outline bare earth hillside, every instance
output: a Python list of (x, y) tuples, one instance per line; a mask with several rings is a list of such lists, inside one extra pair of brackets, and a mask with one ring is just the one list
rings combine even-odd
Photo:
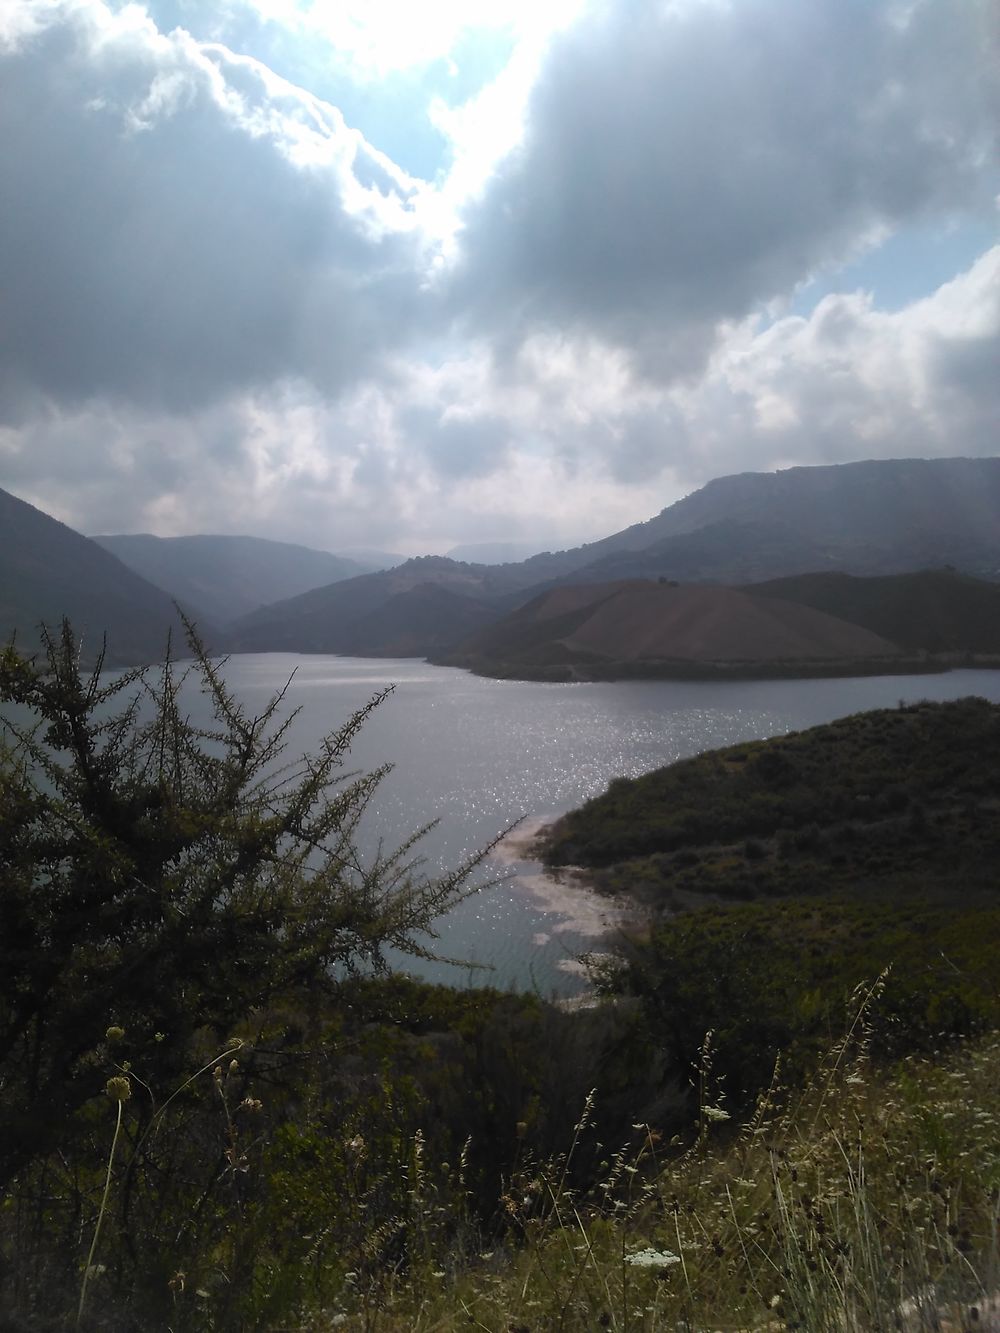
[(693, 585), (675, 586), (639, 582), (627, 585), (597, 605), (592, 616), (567, 640), (567, 645), (613, 660), (674, 659), (705, 661), (761, 661), (799, 659), (827, 659), (888, 656), (899, 651), (893, 643), (867, 630), (814, 609), (773, 598), (765, 600), (735, 589)]
[(898, 661), (901, 653), (896, 643), (865, 628), (807, 606), (738, 589), (704, 585), (682, 585), (638, 580), (603, 584), (564, 586), (543, 594), (518, 611), (466, 640), (453, 659), (478, 669), (508, 674), (543, 666), (594, 668), (662, 663), (698, 665), (767, 664)]

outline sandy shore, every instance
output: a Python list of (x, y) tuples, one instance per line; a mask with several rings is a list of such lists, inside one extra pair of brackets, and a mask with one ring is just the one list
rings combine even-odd
[(590, 884), (585, 871), (574, 867), (561, 867), (558, 872), (549, 872), (537, 858), (537, 841), (541, 833), (552, 821), (550, 816), (527, 817), (496, 846), (491, 854), (494, 860), (513, 871), (517, 884), (529, 893), (540, 909), (563, 918), (552, 926), (554, 933), (572, 933), (598, 940), (642, 919), (642, 913), (633, 903), (599, 894)]

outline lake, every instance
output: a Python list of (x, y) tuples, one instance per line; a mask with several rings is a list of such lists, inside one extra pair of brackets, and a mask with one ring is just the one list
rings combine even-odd
[[(738, 682), (636, 682), (557, 684), (491, 680), (419, 661), (263, 654), (232, 657), (225, 678), (248, 707), (257, 710), (294, 672), (286, 707), (301, 709), (288, 734), (291, 755), (314, 748), (319, 737), (347, 719), (373, 692), (390, 683), (397, 689), (368, 720), (352, 751), (352, 768), (369, 769), (388, 762), (396, 765), (377, 795), (361, 839), (364, 847), (394, 844), (433, 819), (439, 822), (422, 843), (428, 869), (451, 868), (522, 816), (552, 817), (601, 792), (613, 776), (634, 776), (706, 749), (805, 728), (859, 711), (923, 699), (944, 700), (976, 694), (1000, 703), (1000, 671), (958, 671), (937, 675)], [(574, 957), (593, 943), (564, 914), (548, 909), (533, 887), (531, 864), (491, 862), (487, 871), (507, 875), (503, 882), (471, 898), (441, 920), (436, 951), (490, 969), (407, 962), (409, 971), (452, 984), (490, 984), (566, 996), (582, 991), (586, 982), (571, 966)]]

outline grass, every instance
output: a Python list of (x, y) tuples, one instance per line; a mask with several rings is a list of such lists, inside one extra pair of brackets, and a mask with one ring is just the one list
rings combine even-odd
[[(428, 989), (411, 1038), (399, 1033), (407, 989), (397, 985), (385, 1019), (397, 1032), (391, 1046), (365, 1013), (346, 1041), (329, 1045), (329, 1071), (314, 1068), (329, 1039), (318, 1035), (309, 1071), (301, 1045), (280, 1046), (264, 1023), (239, 1052), (212, 1056), (175, 1096), (145, 1111), (141, 1064), (128, 1066), (128, 1034), (109, 1039), (109, 1068), (126, 1071), (134, 1093), (126, 1102), (101, 1096), (88, 1108), (79, 1138), (18, 1182), (0, 1209), (0, 1253), (9, 1329), (42, 1331), (77, 1326), (106, 1333), (140, 1330), (406, 1333), (547, 1333), (794, 1329), (820, 1333), (954, 1333), (1000, 1327), (1000, 1034), (951, 1039), (889, 1065), (874, 1059), (882, 1013), (893, 1006), (894, 977), (857, 989), (846, 1036), (828, 1048), (806, 1083), (786, 1077), (780, 1060), (745, 1116), (731, 1099), (716, 1034), (706, 1036), (691, 1071), (693, 1112), (686, 1121), (639, 1118), (620, 1138), (608, 1139), (601, 1092), (587, 1096), (558, 1153), (540, 1151), (529, 1108), (511, 1129), (515, 1142), (508, 1165), (496, 1154), (496, 1207), (483, 1206), (483, 1143), (434, 1132), (443, 1089), (433, 1078), (422, 1091), (405, 1071), (407, 1049), (424, 1065), (435, 1060), (428, 1024), (435, 1002), (471, 1024), (457, 995), (436, 1002)], [(353, 1082), (350, 1101), (323, 1088), (330, 1075)], [(358, 1065), (361, 1036), (375, 1042), (375, 1058)], [(499, 1011), (508, 1021), (518, 1013), (507, 999)]]
[[(511, 1128), (515, 1143), (507, 1165), (496, 1155), (495, 1207), (483, 1206), (483, 1143), (437, 1134), (419, 1089), (400, 1073), (401, 1041), (359, 1072), (357, 1033), (330, 1050), (336, 1071), (357, 1081), (350, 1106), (303, 1072), (301, 1048), (280, 1049), (262, 1028), (234, 1059), (213, 1056), (210, 1079), (196, 1077), (151, 1115), (144, 1113), (141, 1068), (127, 1070), (134, 1094), (125, 1102), (94, 1100), (77, 1141), (19, 1181), (0, 1209), (0, 1245), (8, 1328), (36, 1332), (71, 1327), (79, 1300), (79, 1328), (112, 1333), (179, 1328), (189, 1333), (324, 1333), (335, 1328), (367, 1333), (547, 1332), (800, 1329), (825, 1333), (996, 1329), (1000, 1283), (1000, 1034), (952, 1038), (889, 1065), (874, 1058), (881, 1014), (892, 1002), (893, 978), (857, 990), (846, 1036), (829, 1047), (806, 1082), (786, 1077), (781, 1060), (744, 1116), (730, 1098), (716, 1037), (705, 1037), (691, 1072), (693, 1113), (670, 1133), (663, 1118), (641, 1117), (614, 1140), (605, 1133), (604, 1091), (587, 1095), (558, 1152), (541, 1151), (529, 1115)], [(127, 1036), (112, 1043), (111, 1068), (123, 1069)], [(423, 1032), (413, 1052), (424, 1062), (434, 1059)]]
[[(378, 1309), (359, 1310), (351, 1296), (302, 1324), (303, 1329), (343, 1328), (385, 1333), (444, 1333), (467, 1328), (512, 1333), (540, 1330), (723, 1330), (798, 1329), (816, 1333), (876, 1333), (881, 1330), (968, 1330), (1000, 1327), (997, 1233), (1000, 1183), (1000, 1043), (996, 1036), (970, 1041), (936, 1057), (914, 1056), (882, 1075), (870, 1069), (863, 1032), (834, 1049), (809, 1089), (789, 1102), (779, 1086), (772, 1086), (748, 1124), (735, 1131), (717, 1107), (688, 1148), (658, 1143), (654, 1131), (638, 1124), (632, 1145), (607, 1159), (601, 1181), (583, 1194), (567, 1187), (566, 1159), (523, 1165), (507, 1190), (511, 1232), (464, 1266), (441, 1266), (394, 1281)], [(577, 1129), (581, 1139), (587, 1132), (589, 1107)]]

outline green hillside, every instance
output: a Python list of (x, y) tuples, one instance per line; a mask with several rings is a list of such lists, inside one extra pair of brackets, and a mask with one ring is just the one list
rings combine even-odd
[(638, 1005), (649, 1041), (675, 1069), (694, 1066), (704, 1032), (714, 1033), (714, 1073), (735, 1112), (749, 1112), (780, 1054), (787, 1076), (802, 1077), (837, 1033), (849, 996), (888, 968), (891, 973), (869, 1034), (870, 1051), (883, 1058), (1000, 1022), (1000, 706), (973, 698), (865, 713), (788, 736), (712, 751), (634, 780), (615, 780), (606, 793), (560, 819), (543, 839), (539, 852), (550, 866), (581, 866), (597, 889), (620, 894), (644, 909), (643, 922), (610, 943), (613, 951), (598, 967), (606, 991)]
[[(184, 642), (180, 619), (170, 596), (131, 570), (101, 546), (16, 497), (0, 489), (0, 644), (14, 637), (23, 651), (36, 651), (41, 643), (41, 625), (56, 629), (67, 616), (81, 637), (84, 659), (93, 663), (107, 638), (107, 665), (149, 662), (161, 659), (170, 634), (177, 645)], [(202, 622), (201, 629), (206, 638), (212, 638), (212, 625)]]
[(937, 897), (969, 897), (996, 889), (996, 867), (1000, 862), (1000, 707), (978, 699), (870, 712), (770, 741), (746, 743), (688, 759), (633, 781), (615, 780), (607, 792), (556, 822), (541, 850), (549, 865), (575, 864), (598, 872), (598, 883), (640, 895), (656, 908), (669, 906), (687, 892), (738, 900), (803, 893), (843, 892), (859, 895), (930, 891)]
[(949, 569), (883, 576), (861, 577), (835, 572), (804, 574), (751, 585), (746, 591), (801, 604), (860, 625), (910, 651), (937, 654), (995, 654), (1000, 652), (1000, 585)]

